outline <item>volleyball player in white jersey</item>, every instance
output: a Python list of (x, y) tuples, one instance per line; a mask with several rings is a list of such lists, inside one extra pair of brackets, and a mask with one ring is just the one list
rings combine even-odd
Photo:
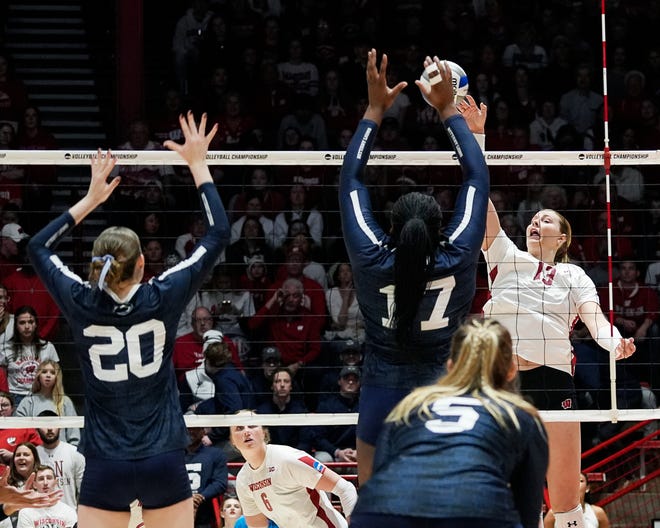
[[(602, 312), (594, 284), (581, 268), (567, 262), (572, 231), (569, 222), (558, 212), (548, 209), (537, 212), (526, 230), (527, 251), (519, 250), (501, 228), (497, 212), (493, 204), (489, 201), (486, 231), (482, 249), (487, 265), (491, 297), (483, 307), (484, 316), (496, 319), (510, 331), (517, 360), (522, 393), (530, 397), (539, 410), (566, 410), (575, 408), (575, 401), (570, 334), (575, 322), (580, 318), (598, 344), (619, 359), (631, 356), (635, 350), (633, 338), (623, 339), (616, 328), (612, 328)], [(550, 460), (547, 476), (550, 499), (558, 527), (584, 528), (583, 515), (580, 503), (579, 482), (581, 446), (579, 422), (547, 422), (546, 426), (549, 438)], [(458, 106), (474, 134), (484, 133), (486, 107), (478, 108), (471, 97)]]
[[(268, 431), (261, 426), (251, 425), (230, 426), (230, 440), (246, 460), (236, 479), (236, 490), (249, 528), (268, 528), (269, 518), (283, 528), (348, 528), (347, 520), (336, 510), (325, 492), (330, 492), (339, 496), (344, 514), (348, 518), (357, 500), (357, 492), (352, 484), (305, 452), (283, 445), (268, 444)], [(249, 410), (237, 414), (252, 414)]]

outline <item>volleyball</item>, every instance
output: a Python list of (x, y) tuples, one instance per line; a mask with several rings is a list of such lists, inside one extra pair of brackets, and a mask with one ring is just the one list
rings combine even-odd
[[(452, 74), (452, 83), (454, 95), (454, 103), (458, 104), (465, 98), (468, 93), (469, 86), (467, 74), (462, 67), (454, 62), (447, 60), (447, 64), (451, 70)], [(430, 88), (431, 84), (427, 70), (425, 69), (420, 77), (420, 81)], [(422, 92), (424, 99), (429, 105), (431, 104)]]

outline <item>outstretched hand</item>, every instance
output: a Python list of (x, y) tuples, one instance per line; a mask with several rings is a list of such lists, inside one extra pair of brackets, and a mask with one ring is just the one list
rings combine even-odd
[(119, 184), (122, 179), (118, 176), (114, 177), (111, 181), (107, 180), (115, 166), (117, 161), (110, 149), (104, 155), (102, 151), (99, 147), (96, 155), (91, 158), (91, 181), (87, 192), (87, 196), (95, 205), (99, 205), (105, 202)]
[(636, 346), (633, 338), (622, 338), (620, 342), (617, 346), (615, 350), (615, 360), (623, 359), (627, 358), (634, 354), (636, 350)]
[(7, 467), (0, 477), (0, 502), (5, 508), (5, 512), (14, 511), (24, 508), (41, 508), (53, 506), (63, 497), (63, 490), (56, 490), (49, 493), (40, 493), (33, 490), (33, 485), (36, 474), (32, 474), (28, 479), (25, 485), (25, 489), (21, 490), (7, 484), (9, 472), (9, 467)]
[(190, 110), (186, 115), (179, 115), (179, 122), (185, 138), (184, 144), (180, 144), (170, 140), (164, 142), (165, 147), (178, 153), (191, 167), (196, 164), (205, 163), (206, 156), (209, 145), (217, 131), (218, 125), (214, 124), (210, 131), (206, 134), (207, 114), (203, 112), (198, 126), (196, 123), (193, 114)]
[(387, 54), (383, 54), (381, 58), (380, 68), (377, 67), (377, 51), (373, 48), (368, 52), (366, 72), (368, 91), (369, 105), (365, 113), (364, 117), (380, 124), (384, 112), (391, 107), (394, 101), (399, 94), (407, 85), (405, 81), (400, 82), (395, 86), (391, 88), (387, 86), (387, 79), (386, 75), (388, 62)]
[(426, 100), (439, 112), (440, 116), (443, 121), (447, 118), (458, 113), (454, 100), (454, 94), (451, 70), (445, 61), (440, 61), (438, 57), (434, 56), (432, 60), (428, 55), (424, 61), (423, 66), (426, 69), (435, 65), (438, 72), (434, 77), (440, 79), (430, 86), (417, 79), (415, 83)]
[(481, 134), (485, 133), (485, 124), (487, 116), (487, 106), (482, 102), (478, 107), (472, 95), (467, 95), (465, 99), (458, 104), (457, 108), (464, 118), (470, 130), (474, 134)]

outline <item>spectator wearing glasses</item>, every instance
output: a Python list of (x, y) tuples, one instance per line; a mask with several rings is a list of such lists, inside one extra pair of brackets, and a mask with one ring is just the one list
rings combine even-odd
[[(179, 385), (183, 382), (186, 372), (199, 366), (204, 361), (203, 338), (205, 332), (213, 329), (214, 323), (213, 317), (209, 309), (203, 306), (199, 306), (193, 310), (191, 319), (193, 331), (187, 334), (181, 336), (175, 340), (173, 358), (175, 368)], [(232, 354), (232, 361), (238, 368), (242, 369), (243, 367), (238, 354), (238, 350), (230, 339), (223, 336), (223, 340), (228, 344)]]

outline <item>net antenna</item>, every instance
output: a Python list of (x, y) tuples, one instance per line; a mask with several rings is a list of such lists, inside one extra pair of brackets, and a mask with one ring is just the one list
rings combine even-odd
[[(606, 26), (606, 0), (601, 0), (601, 20), (602, 54), (603, 98), (603, 118), (604, 134), (603, 165), (605, 176), (606, 200), (607, 246), (608, 292), (610, 331), (610, 338), (614, 335), (613, 283), (612, 246), (610, 177), (611, 161), (611, 156), (609, 144), (609, 121), (607, 71), (607, 49)], [(613, 351), (609, 356), (610, 390), (612, 421), (615, 422), (618, 414), (616, 394), (616, 365)]]

